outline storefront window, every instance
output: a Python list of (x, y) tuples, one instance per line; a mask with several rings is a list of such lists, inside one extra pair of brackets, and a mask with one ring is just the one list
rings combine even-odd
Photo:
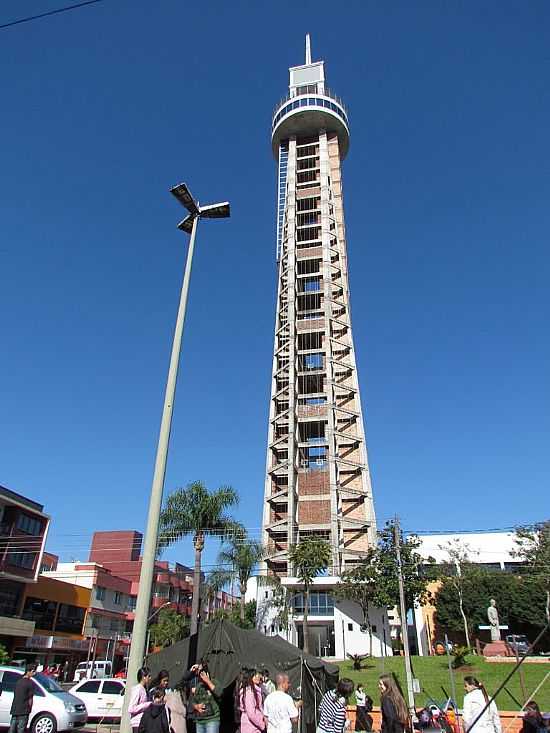
[(85, 615), (85, 610), (86, 609), (65, 604), (60, 604), (58, 616), (56, 624), (56, 631), (79, 634), (81, 633)]
[(53, 630), (53, 626), (57, 604), (53, 601), (49, 601), (32, 597), (27, 597), (24, 608), (23, 614), (23, 618), (29, 620), (34, 621), (36, 629), (49, 630)]

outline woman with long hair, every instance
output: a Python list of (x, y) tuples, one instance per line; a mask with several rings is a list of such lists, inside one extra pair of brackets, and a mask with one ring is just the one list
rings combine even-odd
[(263, 708), (262, 679), (262, 673), (258, 670), (251, 670), (241, 676), (238, 691), (238, 705), (241, 713), (240, 722), (240, 729), (241, 733), (262, 733), (266, 730), (266, 725)]
[(401, 688), (397, 679), (393, 673), (391, 674), (384, 674), (379, 677), (378, 686), (381, 697), (381, 702), (382, 722), (381, 733), (403, 733), (410, 728), (410, 715)]
[(317, 733), (343, 733), (346, 726), (346, 714), (348, 701), (354, 690), (354, 684), (349, 678), (342, 678), (338, 683), (336, 689), (327, 691), (321, 700), (319, 712), (319, 720), (317, 729)]
[(489, 697), (483, 684), (471, 675), (464, 678), (464, 688), (466, 693), (464, 697), (463, 714), (463, 720), (466, 733), (472, 727), (475, 721), (475, 729), (476, 733), (502, 733), (501, 723), (496, 705), (493, 700), (488, 708)]
[(186, 720), (187, 710), (187, 699), (185, 683), (183, 681), (173, 689), (167, 692), (165, 697), (166, 705), (170, 712), (171, 716), (171, 727), (174, 733), (187, 733), (187, 724)]
[(169, 674), (168, 670), (162, 669), (156, 676), (152, 681), (150, 685), (150, 698), (153, 691), (158, 688), (162, 689), (166, 693), (169, 687)]

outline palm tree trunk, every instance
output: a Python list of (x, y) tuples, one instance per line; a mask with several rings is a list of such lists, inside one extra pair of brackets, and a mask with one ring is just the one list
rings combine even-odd
[(198, 630), (198, 626), (200, 605), (201, 575), (201, 558), (204, 545), (204, 535), (200, 532), (195, 534), (193, 543), (195, 551), (194, 570), (192, 605), (191, 615), (190, 634), (192, 636), (196, 634)]
[(309, 586), (305, 586), (304, 593), (304, 607), (302, 627), (303, 633), (303, 651), (305, 654), (309, 654), (309, 646), (308, 623), (309, 599)]
[(246, 585), (242, 583), (240, 585), (240, 620), (244, 627), (245, 615), (245, 607), (246, 599), (245, 601), (246, 591)]

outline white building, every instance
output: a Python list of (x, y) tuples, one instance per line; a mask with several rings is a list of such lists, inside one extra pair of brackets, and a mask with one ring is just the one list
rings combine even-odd
[[(522, 564), (521, 560), (513, 554), (518, 549), (515, 532), (485, 532), (471, 533), (465, 533), (424, 535), (420, 537), (421, 545), (419, 552), (425, 558), (433, 558), (437, 564), (449, 563), (449, 549), (457, 551), (468, 561), (482, 566), (491, 570), (501, 570), (507, 572), (515, 572)], [(414, 623), (410, 631), (415, 636), (414, 641), (420, 655), (428, 655), (430, 651), (430, 641), (433, 631), (433, 607), (417, 607), (414, 612)], [(399, 616), (397, 610), (392, 616), (392, 624), (399, 624)]]
[[(344, 659), (350, 654), (370, 654), (370, 636), (363, 628), (363, 619), (361, 609), (354, 603), (336, 600), (332, 591), (339, 581), (337, 577), (323, 576), (315, 579), (310, 594), (308, 621), (310, 641), (310, 653), (317, 656)], [(279, 635), (297, 646), (302, 647), (303, 595), (295, 588), (299, 584), (297, 578), (285, 578), (282, 582), (283, 588), (292, 589), (288, 629), (282, 627), (277, 623), (278, 609), (273, 601), (273, 590), (270, 586), (259, 583), (257, 578), (252, 578), (249, 582), (245, 601), (256, 600), (258, 605), (257, 628), (268, 636)], [(392, 656), (391, 631), (385, 610), (373, 609), (370, 615), (373, 633), (372, 646), (372, 656)]]

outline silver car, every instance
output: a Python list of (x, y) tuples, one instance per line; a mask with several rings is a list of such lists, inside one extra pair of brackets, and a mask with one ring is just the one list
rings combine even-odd
[[(54, 679), (38, 672), (32, 677), (34, 692), (32, 711), (29, 717), (29, 728), (32, 733), (56, 733), (56, 731), (69, 731), (85, 725), (88, 717), (85, 704), (73, 695), (63, 690)], [(11, 717), (10, 710), (12, 704), (15, 686), (24, 673), (23, 669), (16, 667), (0, 666), (0, 727), (9, 727)]]

